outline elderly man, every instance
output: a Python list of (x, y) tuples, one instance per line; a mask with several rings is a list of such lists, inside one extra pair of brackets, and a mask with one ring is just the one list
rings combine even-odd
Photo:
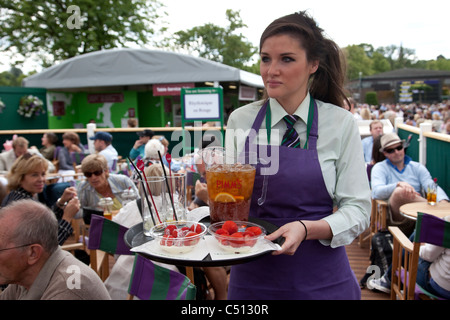
[(369, 126), (371, 135), (363, 139), (362, 142), (363, 149), (365, 162), (369, 164), (370, 163), (372, 163), (372, 155), (373, 143), (376, 138), (382, 134), (383, 134), (383, 123), (379, 120), (375, 120), (371, 122)]
[[(12, 148), (11, 150), (0, 153), (0, 172), (8, 172), (11, 168), (17, 158), (28, 152), (31, 154), (36, 154), (42, 157), (41, 153), (37, 149), (33, 148), (29, 148), (29, 141), (25, 138), (19, 136), (13, 140), (12, 144)], [(48, 164), (48, 172), (54, 172), (55, 168), (51, 161), (47, 160)]]
[(20, 200), (0, 209), (0, 283), (9, 285), (0, 295), (0, 300), (109, 300), (110, 297), (102, 281), (92, 269), (69, 253), (63, 250), (58, 246), (57, 237), (58, 223), (53, 213), (44, 205), (32, 200)]
[(11, 168), (15, 160), (28, 151), (28, 149), (29, 141), (23, 137), (18, 137), (12, 141), (12, 149), (8, 151), (2, 152), (0, 155), (0, 171), (9, 171)]
[(95, 150), (106, 158), (108, 164), (108, 168), (111, 169), (116, 161), (117, 165), (118, 157), (118, 153), (116, 149), (111, 145), (112, 139), (112, 135), (106, 132), (98, 131), (94, 136), (89, 138), (90, 140), (94, 140), (94, 144)]
[[(381, 147), (380, 151), (385, 155), (386, 159), (374, 165), (371, 174), (372, 198), (377, 199), (388, 200), (390, 212), (390, 224), (399, 224), (405, 234), (410, 233), (414, 226), (414, 222), (404, 217), (400, 214), (399, 208), (404, 204), (414, 202), (425, 202), (427, 200), (421, 196), (421, 191), (434, 181), (426, 167), (419, 163), (411, 160), (409, 156), (405, 155), (404, 146), (404, 140), (401, 140), (396, 133), (389, 133), (381, 137)], [(438, 187), (437, 194), (437, 201), (448, 201), (448, 197), (442, 189)]]

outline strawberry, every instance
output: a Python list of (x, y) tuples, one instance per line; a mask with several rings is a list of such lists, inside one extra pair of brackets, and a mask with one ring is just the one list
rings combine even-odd
[(248, 246), (253, 247), (256, 243), (257, 239), (255, 239), (255, 237), (254, 233), (251, 232), (246, 230), (247, 231), (243, 232), (244, 240), (246, 246)]
[(186, 240), (182, 243), (186, 246), (190, 246), (194, 245), (198, 243), (200, 239), (199, 238), (193, 239), (188, 239), (191, 238), (198, 236), (198, 233), (190, 231), (190, 232), (187, 233), (185, 238)]
[(261, 228), (260, 228), (256, 226), (251, 226), (253, 227), (249, 227), (244, 231), (248, 231), (251, 232), (256, 236), (260, 235), (262, 232)]
[(217, 230), (216, 233), (217, 235), (228, 236), (229, 234), (230, 233), (226, 230), (222, 228), (221, 228)]
[(244, 237), (243, 233), (239, 232), (236, 232), (231, 235), (230, 234), (230, 239), (229, 241), (231, 246), (235, 248), (238, 248), (244, 245), (245, 243)]
[(231, 221), (227, 221), (223, 224), (222, 228), (228, 231), (229, 234), (231, 235), (237, 232), (238, 230), (238, 228), (235, 222)]
[(189, 229), (190, 231), (195, 232), (199, 234), (202, 232), (202, 227), (198, 224), (194, 223), (194, 225), (193, 223)]
[(174, 230), (178, 228), (174, 225), (169, 225), (165, 228), (164, 233), (165, 234), (166, 234), (170, 235), (173, 231)]
[(173, 244), (173, 240), (170, 240), (174, 238), (173, 236), (169, 235), (164, 235), (163, 238), (166, 238), (161, 240), (160, 244), (166, 246), (172, 246)]

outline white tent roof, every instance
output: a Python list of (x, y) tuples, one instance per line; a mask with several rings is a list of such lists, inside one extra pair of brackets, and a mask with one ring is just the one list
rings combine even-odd
[(260, 76), (239, 69), (201, 58), (166, 51), (141, 49), (111, 49), (81, 55), (67, 60), (57, 65), (51, 67), (39, 73), (28, 77), (23, 80), (23, 87), (37, 87), (51, 89), (97, 87), (158, 84), (214, 81), (225, 82), (236, 81), (249, 86), (263, 88), (263, 82)]

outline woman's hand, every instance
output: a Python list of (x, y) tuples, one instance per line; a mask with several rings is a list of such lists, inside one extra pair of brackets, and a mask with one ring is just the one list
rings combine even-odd
[(77, 196), (77, 191), (75, 187), (69, 187), (65, 189), (60, 199), (61, 204), (67, 203), (72, 199)]
[(267, 236), (266, 235), (266, 239), (273, 241), (281, 236), (285, 238), (283, 245), (281, 246), (281, 250), (275, 251), (274, 250), (273, 255), (285, 254), (289, 255), (293, 255), (305, 237), (306, 231), (304, 226), (298, 221), (293, 221), (295, 222), (288, 223), (282, 226), (274, 232)]
[(80, 203), (78, 197), (75, 196), (75, 197), (71, 199), (65, 207), (62, 219), (66, 220), (66, 221), (70, 222), (80, 209)]

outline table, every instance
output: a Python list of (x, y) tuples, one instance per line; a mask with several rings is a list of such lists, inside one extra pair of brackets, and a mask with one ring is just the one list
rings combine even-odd
[(426, 202), (415, 202), (406, 204), (400, 207), (400, 213), (407, 217), (415, 220), (417, 217), (417, 212), (421, 212), (436, 216), (440, 218), (444, 218), (445, 216), (450, 215), (450, 203), (445, 201), (441, 202), (437, 202), (434, 206), (430, 205)]
[[(144, 253), (138, 253), (141, 255), (151, 260), (173, 265), (183, 266), (186, 267), (186, 271), (187, 275), (193, 283), (195, 283), (193, 277), (193, 267), (203, 267), (226, 266), (237, 264), (240, 264), (254, 260), (260, 257), (272, 253), (269, 251), (258, 253), (257, 254), (236, 259), (222, 260), (212, 260), (209, 254), (202, 260), (183, 260), (182, 257), (178, 259)], [(136, 247), (154, 239), (143, 234), (143, 223), (139, 223), (128, 230), (125, 234), (124, 239), (126, 244), (131, 248)], [(274, 232), (278, 227), (263, 220), (255, 218), (249, 218), (249, 221), (256, 223), (264, 227), (268, 234)], [(207, 227), (209, 226), (209, 217), (206, 218), (199, 221)], [(284, 239), (280, 238), (275, 241), (281, 245)]]

